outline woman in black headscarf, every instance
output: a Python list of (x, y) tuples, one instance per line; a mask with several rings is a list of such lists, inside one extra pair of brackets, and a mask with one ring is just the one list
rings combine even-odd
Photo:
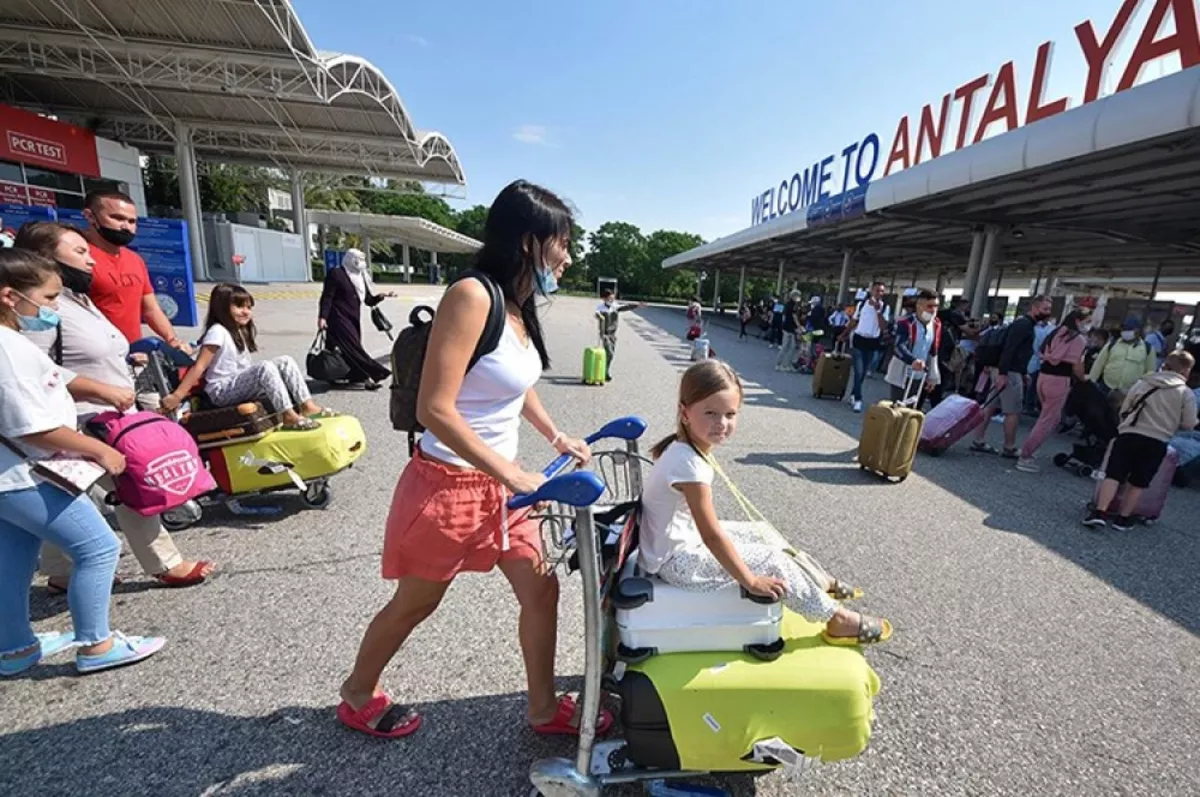
[(338, 349), (350, 367), (349, 382), (362, 385), (371, 391), (381, 387), (380, 382), (390, 376), (390, 371), (372, 358), (363, 348), (361, 336), (361, 309), (364, 304), (372, 308), (388, 297), (395, 297), (395, 292), (377, 294), (373, 292), (369, 268), (364, 254), (359, 249), (349, 249), (344, 256), (341, 268), (330, 269), (326, 276), (320, 301), (318, 328), (326, 331), (326, 347)]

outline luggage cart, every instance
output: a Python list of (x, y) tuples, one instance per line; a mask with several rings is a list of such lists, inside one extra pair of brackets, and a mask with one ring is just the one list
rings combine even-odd
[(583, 581), (585, 650), (585, 670), (581, 695), (580, 730), (576, 758), (548, 758), (537, 761), (531, 766), (530, 776), (533, 787), (529, 797), (597, 797), (605, 786), (643, 781), (699, 776), (705, 773), (690, 771), (639, 770), (626, 767), (622, 741), (597, 744), (596, 725), (609, 657), (605, 655), (605, 641), (608, 636), (603, 603), (602, 560), (612, 543), (610, 530), (597, 524), (597, 519), (639, 498), (642, 490), (641, 466), (648, 461), (639, 452), (638, 441), (646, 429), (646, 422), (633, 416), (612, 421), (587, 439), (589, 446), (608, 439), (625, 441), (622, 449), (594, 452), (590, 470), (572, 470), (572, 460), (567, 454), (554, 461), (543, 471), (549, 480), (533, 494), (512, 498), (508, 507), (515, 510), (544, 503), (545, 507), (539, 514), (544, 552), (548, 562), (578, 570)]

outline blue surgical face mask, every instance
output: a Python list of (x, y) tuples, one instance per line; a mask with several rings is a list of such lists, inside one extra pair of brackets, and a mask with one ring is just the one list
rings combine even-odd
[(536, 274), (539, 292), (544, 295), (549, 295), (557, 292), (559, 288), (558, 281), (554, 274), (554, 271), (544, 265), (538, 267)]
[(29, 332), (38, 332), (50, 330), (59, 326), (60, 318), (57, 312), (51, 308), (38, 305), (27, 297), (18, 293), (20, 297), (31, 304), (38, 306), (38, 313), (33, 316), (26, 316), (18, 314), (18, 324), (21, 330)]

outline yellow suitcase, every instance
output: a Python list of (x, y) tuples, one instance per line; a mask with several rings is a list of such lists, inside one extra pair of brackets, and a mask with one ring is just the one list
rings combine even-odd
[(307, 481), (331, 476), (351, 466), (366, 450), (365, 434), (358, 420), (351, 416), (343, 415), (319, 420), (320, 428), (307, 431), (280, 430), (269, 433), (257, 440), (225, 446), (206, 452), (213, 477), (226, 494), (237, 495), (302, 485)]

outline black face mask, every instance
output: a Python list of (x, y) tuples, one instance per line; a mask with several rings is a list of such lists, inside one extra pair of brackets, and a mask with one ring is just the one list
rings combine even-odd
[(128, 246), (135, 237), (135, 233), (126, 230), (110, 228), (96, 225), (96, 229), (98, 233), (105, 241), (116, 246)]
[(82, 295), (88, 295), (93, 281), (93, 277), (92, 273), (73, 268), (59, 261), (58, 263), (63, 285), (75, 293)]

